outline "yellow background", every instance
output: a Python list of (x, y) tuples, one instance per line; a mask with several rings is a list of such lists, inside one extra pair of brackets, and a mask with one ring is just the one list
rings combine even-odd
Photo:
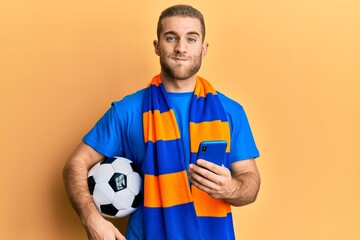
[[(246, 109), (261, 155), (258, 161), (263, 183), (257, 202), (246, 207), (234, 209), (234, 218), (237, 238), (249, 240), (360, 239), (360, 3), (356, 0), (280, 0), (244, 1), (184, 1), (200, 9), (204, 14), (208, 31), (207, 40), (210, 44), (209, 52), (203, 63), (200, 75), (212, 81), (216, 88), (241, 103)], [(161, 11), (177, 1), (160, 1), (80, 0), (74, 1), (22, 0), (2, 1), (0, 5), (0, 127), (0, 239), (85, 239), (85, 233), (78, 218), (68, 202), (62, 183), (61, 171), (67, 157), (84, 135), (109, 107), (110, 103), (144, 86), (160, 70), (157, 56), (153, 53), (152, 40), (156, 38), (155, 32), (157, 19)], [(123, 231), (127, 219), (113, 221)]]

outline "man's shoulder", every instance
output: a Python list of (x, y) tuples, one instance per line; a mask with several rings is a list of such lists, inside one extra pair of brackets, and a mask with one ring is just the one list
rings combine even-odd
[(144, 92), (145, 92), (145, 88), (137, 91), (128, 95), (124, 96), (121, 100), (115, 101), (111, 104), (116, 107), (120, 107), (122, 108), (127, 107), (138, 106), (142, 104), (143, 100)]
[(237, 111), (243, 111), (243, 106), (238, 102), (229, 97), (222, 93), (218, 91), (217, 90), (217, 94), (220, 100), (226, 111), (226, 112)]

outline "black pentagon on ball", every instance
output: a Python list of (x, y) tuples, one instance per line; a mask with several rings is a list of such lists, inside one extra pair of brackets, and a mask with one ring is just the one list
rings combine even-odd
[(108, 205), (100, 205), (100, 211), (104, 214), (111, 216), (115, 216), (118, 212), (118, 209), (116, 208), (111, 204), (106, 204)]
[(100, 165), (105, 164), (110, 164), (116, 160), (116, 158), (105, 157), (101, 162)]
[(133, 208), (137, 208), (140, 204), (143, 198), (142, 192), (141, 191), (136, 195), (131, 207)]
[(89, 176), (87, 179), (89, 191), (92, 196), (94, 191), (94, 190), (96, 182), (95, 184), (95, 180), (93, 176)]
[(140, 176), (141, 174), (140, 170), (137, 166), (137, 165), (132, 162), (130, 164), (132, 168), (133, 172), (135, 172), (139, 174)]
[(112, 177), (110, 178), (109, 182), (108, 182), (112, 189), (116, 192), (120, 191), (126, 188), (127, 186), (127, 176), (121, 173), (114, 173)]

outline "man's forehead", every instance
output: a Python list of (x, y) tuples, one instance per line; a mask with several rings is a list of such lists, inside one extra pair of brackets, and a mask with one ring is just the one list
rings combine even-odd
[(170, 16), (162, 19), (161, 23), (162, 25), (162, 34), (163, 34), (167, 32), (184, 33), (193, 33), (195, 32), (201, 35), (201, 23), (199, 19), (193, 17), (183, 16)]

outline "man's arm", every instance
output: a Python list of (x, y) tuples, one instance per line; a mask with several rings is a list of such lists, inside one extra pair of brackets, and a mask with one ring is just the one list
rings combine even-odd
[(91, 240), (106, 239), (125, 239), (113, 224), (103, 218), (97, 209), (90, 195), (87, 184), (87, 175), (89, 170), (93, 165), (105, 157), (97, 152), (85, 143), (81, 143), (70, 156), (63, 170), (63, 179), (66, 191), (75, 210), (80, 217), (85, 228), (89, 239)]
[(255, 201), (260, 187), (260, 176), (256, 164), (255, 159), (249, 159), (235, 162), (231, 164), (231, 171), (226, 168), (201, 159), (197, 160), (197, 165), (193, 164), (189, 166), (190, 179), (193, 184), (200, 189), (208, 193), (212, 198), (221, 199), (234, 206), (241, 206), (249, 204)]

